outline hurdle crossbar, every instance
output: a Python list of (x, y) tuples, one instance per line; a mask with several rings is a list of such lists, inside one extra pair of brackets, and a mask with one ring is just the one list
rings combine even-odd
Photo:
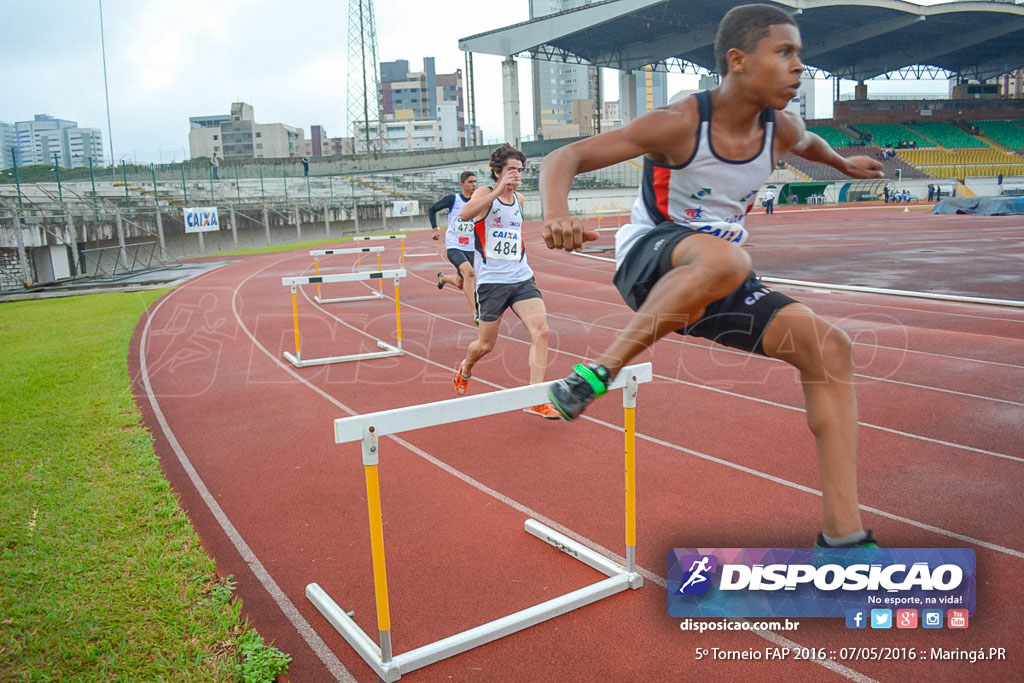
[[(319, 256), (342, 254), (357, 254), (357, 266), (361, 266), (361, 257), (363, 253), (377, 253), (377, 271), (382, 271), (381, 257), (384, 247), (380, 246), (372, 246), (370, 247), (321, 250), (312, 250), (308, 253), (314, 258), (315, 275), (320, 276), (319, 261)], [(382, 280), (378, 280), (378, 292), (369, 295), (354, 297), (322, 298), (321, 283), (317, 283), (317, 293), (313, 300), (320, 304), (354, 301), (383, 298)]]
[(407, 236), (406, 234), (390, 234), (388, 235), (374, 235), (353, 237), (353, 241), (361, 241), (387, 239), (397, 239), (401, 241), (401, 257), (400, 262), (403, 267), (405, 264), (405, 244)]
[(511, 634), (627, 589), (639, 589), (644, 582), (636, 567), (635, 412), (638, 385), (652, 380), (652, 367), (650, 362), (624, 367), (608, 389), (623, 389), (625, 452), (625, 508), (626, 566), (622, 565), (533, 519), (525, 520), (525, 531), (607, 576), (601, 581), (506, 616), (398, 655), (392, 653), (391, 622), (384, 551), (378, 469), (380, 436), (509, 412), (546, 402), (549, 383), (503, 390), (490, 393), (338, 419), (334, 423), (336, 443), (361, 442), (366, 483), (379, 645), (316, 583), (307, 584), (306, 596), (384, 681), (396, 681), (404, 674)]
[[(290, 286), (291, 290), (295, 347), (295, 353), (284, 352), (284, 357), (297, 367), (302, 367), (371, 359), (403, 355), (400, 310), (399, 280), (407, 274), (405, 268), (378, 271), (291, 277), (282, 277), (282, 285)], [(303, 359), (301, 355), (301, 342), (299, 329), (297, 292), (299, 285), (372, 280), (393, 277), (395, 294), (396, 336), (397, 344), (393, 345), (379, 340), (376, 345), (384, 351), (321, 358)], [(361, 297), (365, 299), (378, 297)]]

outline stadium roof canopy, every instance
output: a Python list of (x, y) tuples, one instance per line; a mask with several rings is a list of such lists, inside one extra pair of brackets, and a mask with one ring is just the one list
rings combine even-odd
[[(769, 3), (796, 14), (804, 45), (804, 63), (838, 77), (861, 80), (919, 65), (938, 67), (967, 78), (987, 79), (1024, 67), (1024, 6), (1011, 0), (954, 2), (927, 6), (901, 0), (777, 0)], [(728, 9), (752, 0), (605, 0), (459, 40), (461, 51), (577, 62), (628, 71), (650, 64), (669, 65), (674, 61), (714, 70), (714, 40), (718, 22)]]

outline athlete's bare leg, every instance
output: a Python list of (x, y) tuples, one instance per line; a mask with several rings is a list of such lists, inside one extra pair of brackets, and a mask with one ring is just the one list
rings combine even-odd
[(478, 331), (478, 339), (473, 341), (468, 347), (466, 357), (462, 365), (462, 375), (467, 378), (471, 377), (474, 365), (482, 358), (493, 350), (499, 333), (500, 319), (488, 322), (480, 321)]
[(547, 366), (548, 342), (548, 329), (546, 319), (546, 309), (542, 298), (532, 298), (515, 302), (511, 307), (513, 311), (521, 320), (529, 333), (531, 340), (528, 362), (530, 373), (530, 384), (543, 383)]
[(853, 379), (852, 343), (844, 332), (815, 314), (803, 304), (794, 303), (785, 307), (777, 313), (767, 327), (762, 341), (766, 355), (786, 361), (799, 371), (805, 398), (807, 423), (816, 440), (823, 502), (823, 532), (828, 536), (838, 538), (862, 529), (857, 496), (857, 410)]
[(461, 278), (460, 286), (465, 294), (471, 310), (475, 317), (476, 313), (476, 306), (475, 295), (476, 285), (475, 272), (472, 265), (467, 262), (463, 262), (459, 267), (459, 271)]

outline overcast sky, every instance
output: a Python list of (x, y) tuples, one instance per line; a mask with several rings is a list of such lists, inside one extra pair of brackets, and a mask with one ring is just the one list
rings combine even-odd
[[(188, 117), (228, 113), (232, 101), (251, 103), (258, 123), (282, 123), (303, 128), (308, 137), (310, 125), (322, 124), (330, 136), (346, 135), (347, 0), (104, 0), (103, 5), (106, 58), (114, 155), (144, 162), (187, 158)], [(0, 0), (3, 29), (0, 44), (3, 84), (0, 90), (0, 122), (24, 121), (42, 113), (76, 121), (82, 126), (100, 128), (109, 155), (98, 0)], [(527, 0), (468, 3), (462, 0), (376, 0), (375, 9), (380, 61), (409, 60), (411, 70), (421, 70), (423, 56), (434, 56), (439, 74), (464, 68), (464, 54), (458, 50), (458, 39), (529, 19)], [(489, 142), (503, 137), (500, 57), (478, 54), (474, 56), (478, 124)], [(532, 131), (532, 97), (527, 60), (519, 60), (522, 133)], [(695, 87), (695, 77), (670, 74), (669, 92)], [(605, 69), (605, 99), (617, 99), (617, 80)], [(935, 84), (923, 84), (913, 90), (935, 89)], [(823, 84), (822, 98), (828, 99), (828, 87)]]

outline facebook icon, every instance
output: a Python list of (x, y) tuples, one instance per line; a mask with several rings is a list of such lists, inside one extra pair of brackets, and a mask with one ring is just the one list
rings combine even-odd
[(848, 609), (846, 612), (846, 628), (862, 629), (867, 627), (867, 617), (866, 610), (862, 609)]

